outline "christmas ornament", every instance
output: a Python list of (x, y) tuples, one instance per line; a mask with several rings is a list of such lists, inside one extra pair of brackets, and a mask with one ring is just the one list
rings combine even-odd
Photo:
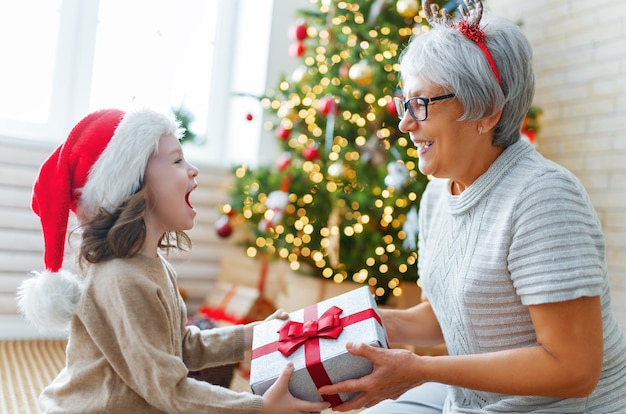
[(303, 55), (305, 51), (305, 47), (303, 43), (299, 41), (292, 43), (289, 47), (289, 48), (288, 52), (291, 57), (297, 58)]
[(361, 160), (365, 163), (367, 163), (376, 167), (381, 166), (385, 164), (387, 160), (387, 152), (383, 143), (378, 137), (373, 136), (368, 139), (361, 152)]
[(535, 139), (536, 139), (535, 135), (535, 131), (529, 130), (523, 130), (521, 135), (522, 139), (526, 140), (528, 142), (533, 145), (535, 145)]
[(304, 66), (300, 66), (295, 69), (294, 70), (291, 75), (291, 81), (295, 83), (298, 83), (303, 82), (307, 80), (308, 72), (308, 67)]
[(231, 234), (233, 229), (230, 222), (230, 217), (226, 214), (222, 214), (215, 223), (215, 228), (218, 235), (223, 238), (228, 238)]
[(362, 86), (370, 84), (374, 75), (374, 71), (367, 61), (362, 60), (350, 67), (348, 74), (350, 79), (357, 84)]
[(290, 165), (292, 156), (290, 152), (283, 152), (278, 158), (276, 162), (276, 165), (279, 170), (282, 171), (284, 170)]
[(308, 27), (301, 21), (297, 22), (297, 23), (290, 27), (289, 32), (289, 36), (293, 39), (300, 41), (302, 41), (308, 37), (307, 31)]
[(405, 222), (404, 221), (402, 229), (406, 236), (403, 242), (403, 249), (413, 251), (417, 249), (417, 238), (419, 227), (419, 218), (417, 210), (414, 205), (407, 214)]
[(259, 230), (266, 231), (274, 227), (282, 220), (283, 214), (288, 204), (289, 193), (279, 190), (278, 191), (274, 191), (269, 194), (266, 203), (266, 211), (263, 218), (259, 223)]
[(260, 231), (267, 231), (274, 227), (282, 220), (283, 214), (289, 202), (289, 195), (288, 190), (291, 183), (291, 176), (285, 176), (282, 181), (280, 190), (269, 193), (265, 204), (266, 208), (263, 219), (260, 220), (258, 227)]
[(327, 95), (319, 99), (318, 106), (318, 111), (324, 115), (327, 116), (332, 113), (335, 114), (337, 111), (337, 105), (334, 97), (330, 95)]
[(536, 134), (539, 130), (539, 123), (538, 119), (542, 112), (541, 108), (536, 106), (532, 105), (529, 109), (527, 114), (523, 122), (521, 130), (522, 138), (526, 140), (531, 144), (535, 145)]
[(339, 75), (343, 78), (349, 78), (349, 71), (351, 67), (352, 66), (348, 63), (345, 63), (341, 65), (339, 69)]
[(293, 107), (289, 102), (283, 102), (277, 112), (277, 114), (280, 118), (284, 118), (293, 121), (291, 122), (296, 121), (298, 117), (297, 113)]
[(386, 108), (389, 114), (393, 116), (393, 117), (397, 117), (397, 111), (395, 103), (393, 97), (392, 98), (388, 103), (387, 102)]
[(278, 127), (275, 132), (276, 136), (282, 140), (286, 140), (289, 138), (291, 131), (290, 129), (286, 128), (281, 125), (281, 126)]
[(419, 11), (419, 4), (417, 0), (398, 0), (396, 4), (396, 9), (401, 16), (407, 18), (413, 18)]
[(345, 167), (342, 161), (337, 161), (328, 166), (327, 172), (329, 176), (330, 177), (334, 179), (339, 179), (343, 177), (345, 172)]
[(319, 150), (317, 144), (313, 144), (305, 148), (304, 149), (302, 154), (304, 159), (309, 160), (313, 160), (319, 157)]
[(392, 188), (397, 191), (402, 189), (406, 184), (408, 180), (410, 175), (409, 171), (403, 163), (398, 161), (392, 161), (387, 166), (388, 175), (384, 179), (384, 184), (388, 187)]

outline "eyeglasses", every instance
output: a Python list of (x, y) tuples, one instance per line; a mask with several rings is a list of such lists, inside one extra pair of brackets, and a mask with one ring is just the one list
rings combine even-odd
[(456, 97), (454, 93), (443, 95), (431, 98), (419, 97), (414, 97), (405, 101), (397, 97), (394, 97), (395, 108), (399, 119), (403, 119), (405, 118), (407, 111), (415, 121), (422, 121), (426, 119), (428, 115), (428, 103)]

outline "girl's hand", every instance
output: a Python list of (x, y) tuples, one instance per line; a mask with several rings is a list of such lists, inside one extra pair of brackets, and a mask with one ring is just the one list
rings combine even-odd
[(267, 391), (263, 396), (263, 408), (260, 414), (274, 414), (278, 413), (285, 414), (303, 414), (318, 413), (331, 405), (327, 402), (311, 402), (295, 398), (289, 391), (288, 384), (290, 378), (294, 370), (293, 364), (289, 362), (277, 380)]
[(281, 308), (279, 309), (278, 309), (273, 313), (267, 317), (264, 321), (267, 321), (275, 319), (279, 319), (283, 320), (287, 319), (289, 315), (288, 312)]
[[(252, 322), (244, 325), (244, 346), (246, 350), (250, 350), (252, 346), (252, 340), (254, 327), (263, 321)], [(288, 318), (288, 313), (283, 309), (279, 309), (267, 317), (264, 321), (267, 321), (275, 319), (279, 319), (284, 320)]]

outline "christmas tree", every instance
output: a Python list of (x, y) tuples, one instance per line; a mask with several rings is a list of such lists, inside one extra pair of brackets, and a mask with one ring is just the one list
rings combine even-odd
[(289, 33), (293, 41), (290, 54), (301, 61), (301, 66), (281, 81), (275, 91), (270, 91), (260, 100), (273, 119), (268, 128), (273, 130), (283, 152), (274, 165), (250, 169), (244, 165), (235, 170), (237, 181), (231, 193), (231, 203), (222, 207), (225, 221), (218, 224), (218, 232), (225, 237), (230, 232), (229, 223), (236, 217), (250, 227), (248, 256), (263, 255), (288, 260), (292, 269), (340, 283), (347, 280), (371, 285), (381, 302), (391, 294), (401, 294), (400, 280), (417, 281), (417, 208), (427, 180), (417, 169), (417, 152), (407, 136), (397, 129), (398, 121), (393, 98), (400, 95), (398, 57), (412, 35), (429, 29), (416, 0), (357, 0), (353, 1), (317, 0), (315, 10), (301, 10)]

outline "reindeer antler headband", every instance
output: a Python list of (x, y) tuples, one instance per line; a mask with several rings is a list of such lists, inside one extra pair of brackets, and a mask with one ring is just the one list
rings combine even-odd
[(483, 14), (482, 0), (463, 0), (467, 10), (460, 5), (459, 8), (461, 19), (456, 24), (446, 9), (441, 10), (441, 14), (439, 14), (437, 4), (432, 4), (430, 0), (423, 0), (422, 5), (425, 16), (431, 26), (438, 25), (446, 25), (457, 28), (464, 36), (478, 45), (485, 56), (500, 86), (502, 86), (500, 76), (494, 60), (485, 43), (485, 34), (479, 25)]

